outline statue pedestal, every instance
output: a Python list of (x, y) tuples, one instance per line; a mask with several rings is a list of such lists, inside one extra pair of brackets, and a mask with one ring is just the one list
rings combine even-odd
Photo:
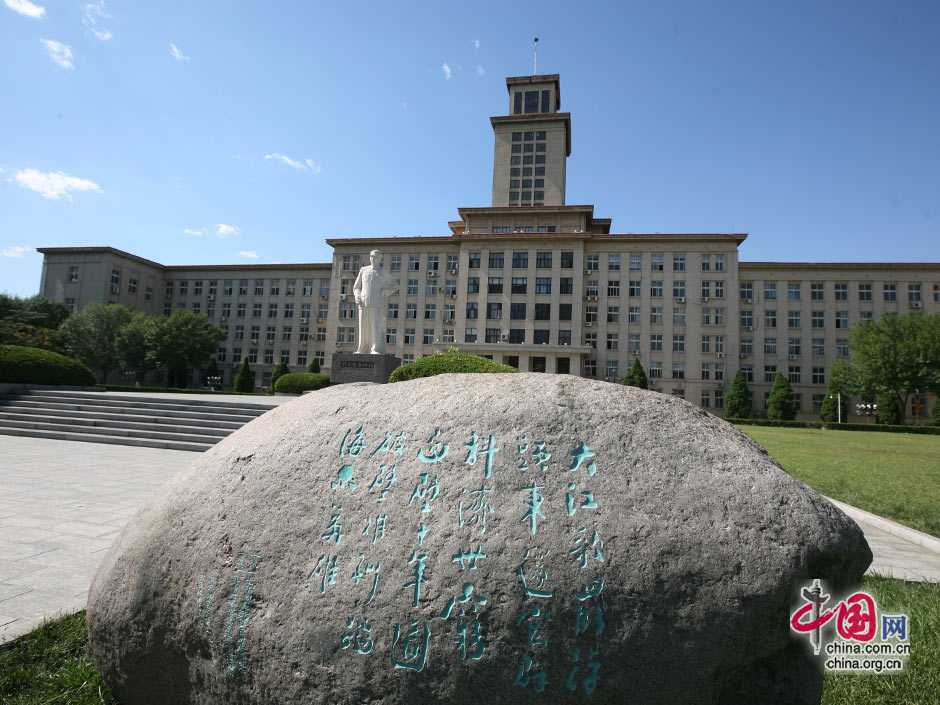
[(334, 353), (332, 357), (332, 364), (330, 372), (331, 384), (338, 384), (357, 382), (364, 382), (387, 383), (390, 373), (402, 364), (401, 359), (391, 354), (376, 354)]

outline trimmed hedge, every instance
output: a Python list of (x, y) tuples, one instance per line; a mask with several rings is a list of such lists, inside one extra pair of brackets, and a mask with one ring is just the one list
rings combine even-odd
[(330, 380), (328, 376), (321, 373), (297, 372), (282, 375), (278, 378), (274, 386), (275, 392), (288, 393), (299, 393), (312, 390), (317, 390), (330, 385)]
[(898, 425), (847, 423), (816, 421), (792, 421), (757, 419), (748, 419), (726, 418), (728, 422), (737, 425), (748, 425), (778, 427), (823, 429), (828, 430), (886, 432), (893, 433), (908, 433), (926, 435), (940, 435), (940, 427), (932, 426)]
[(407, 380), (432, 376), (449, 373), (514, 373), (519, 371), (515, 368), (475, 355), (455, 350), (447, 351), (420, 358), (410, 363), (403, 365), (392, 372), (389, 381), (393, 383)]
[(94, 386), (96, 382), (95, 376), (90, 369), (77, 360), (45, 349), (20, 346), (0, 345), (0, 383), (21, 383), (49, 385)]

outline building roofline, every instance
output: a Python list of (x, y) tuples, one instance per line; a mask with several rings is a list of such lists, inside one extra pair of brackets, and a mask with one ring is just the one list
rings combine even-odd
[(490, 212), (511, 213), (516, 214), (520, 213), (539, 212), (582, 212), (593, 213), (594, 205), (590, 204), (576, 204), (574, 205), (551, 205), (529, 206), (491, 206), (459, 207), (458, 212), (462, 217), (464, 214), (477, 215), (484, 215)]
[(238, 271), (261, 270), (267, 271), (278, 270), (288, 270), (331, 269), (333, 264), (329, 263), (245, 264), (217, 264), (195, 265), (165, 265), (110, 246), (90, 246), (86, 247), (41, 247), (36, 250), (43, 254), (59, 255), (78, 254), (109, 254), (132, 260), (167, 272), (207, 270), (215, 271), (224, 270), (234, 270)]
[(536, 83), (553, 83), (554, 85), (556, 98), (555, 103), (556, 110), (559, 110), (561, 105), (560, 90), (560, 75), (556, 73), (554, 74), (540, 74), (525, 76), (507, 77), (506, 80), (507, 93), (511, 93), (511, 86), (520, 85), (528, 85)]
[(38, 253), (47, 254), (109, 254), (122, 257), (160, 269), (166, 269), (165, 265), (133, 254), (119, 249), (108, 246), (84, 246), (82, 247), (44, 247), (36, 248)]
[(454, 242), (457, 238), (451, 234), (444, 236), (391, 236), (369, 237), (335, 238), (329, 238), (325, 239), (325, 243), (333, 247), (339, 245), (368, 244), (402, 244), (436, 242)]
[(747, 269), (765, 271), (779, 269), (834, 270), (856, 271), (865, 270), (876, 270), (880, 271), (891, 270), (909, 271), (914, 270), (940, 270), (940, 262), (926, 262), (922, 263), (912, 262), (784, 262), (759, 261), (739, 261), (738, 265), (741, 270)]

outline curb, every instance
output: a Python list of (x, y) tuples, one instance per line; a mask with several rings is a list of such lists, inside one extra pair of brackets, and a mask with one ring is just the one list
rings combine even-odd
[(893, 521), (841, 502), (825, 496), (823, 497), (856, 521), (867, 523), (895, 536), (920, 546), (940, 556), (940, 540), (920, 531), (904, 526)]

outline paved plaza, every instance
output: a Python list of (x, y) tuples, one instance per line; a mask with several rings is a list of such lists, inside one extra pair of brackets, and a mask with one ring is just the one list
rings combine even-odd
[[(101, 558), (126, 522), (175, 472), (199, 458), (191, 452), (0, 436), (0, 644), (30, 631), (44, 619), (84, 609), (89, 588)], [(862, 527), (876, 557), (870, 571), (903, 579), (940, 582), (940, 541), (888, 521), (840, 504)]]

